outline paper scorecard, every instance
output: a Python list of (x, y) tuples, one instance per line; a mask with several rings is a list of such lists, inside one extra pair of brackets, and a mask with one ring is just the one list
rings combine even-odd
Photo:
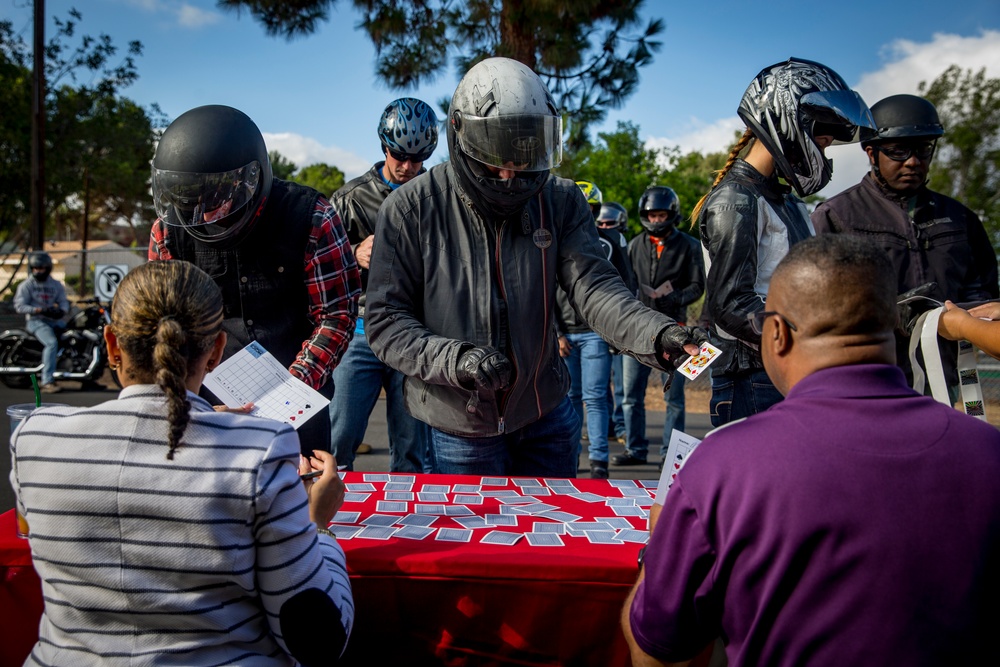
[(329, 400), (294, 376), (255, 340), (225, 361), (206, 376), (203, 384), (229, 407), (239, 407), (251, 402), (256, 405), (250, 414), (287, 423), (297, 429), (316, 413), (326, 411)]
[(678, 430), (674, 429), (671, 433), (667, 451), (664, 457), (664, 462), (655, 496), (655, 503), (662, 505), (669, 489), (685, 461), (701, 441), (696, 438)]
[(667, 280), (654, 289), (648, 285), (643, 284), (639, 285), (643, 293), (650, 298), (657, 298), (668, 295), (674, 291), (672, 286), (671, 281)]

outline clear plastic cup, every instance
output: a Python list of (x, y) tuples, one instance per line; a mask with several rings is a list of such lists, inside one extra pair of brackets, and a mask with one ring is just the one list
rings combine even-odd
[[(12, 434), (23, 420), (33, 411), (39, 407), (43, 407), (62, 406), (66, 404), (58, 403), (44, 403), (40, 406), (37, 406), (33, 403), (14, 404), (7, 408), (7, 414), (10, 419), (10, 433)], [(15, 506), (16, 520), (16, 536), (27, 539), (29, 535), (29, 527), (27, 521)]]

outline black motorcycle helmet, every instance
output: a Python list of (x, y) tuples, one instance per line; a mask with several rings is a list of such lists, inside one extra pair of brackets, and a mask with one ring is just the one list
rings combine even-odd
[[(876, 128), (862, 131), (861, 148), (866, 149), (871, 145), (877, 152), (882, 144), (911, 140), (929, 140), (934, 142), (945, 133), (934, 104), (924, 98), (907, 94), (898, 94), (883, 99), (870, 107)], [(889, 187), (882, 175), (878, 159), (872, 159), (872, 168), (876, 177), (884, 185)]]
[(862, 129), (861, 143), (862, 147), (893, 140), (921, 138), (938, 138), (944, 134), (944, 129), (934, 105), (926, 99), (915, 95), (899, 94), (882, 99), (870, 108), (875, 124), (875, 129)]
[(191, 236), (205, 243), (234, 245), (244, 238), (263, 209), (269, 194), (273, 177), (263, 137), (251, 119), (239, 110), (227, 106), (209, 105), (187, 111), (170, 124), (159, 141), (152, 163), (152, 190), (155, 210), (164, 224), (183, 227)]
[[(651, 186), (641, 195), (638, 206), (640, 222), (644, 229), (652, 236), (661, 237), (665, 235), (679, 223), (681, 217), (679, 199), (676, 193), (671, 188), (664, 186)], [(650, 222), (648, 218), (649, 211), (665, 210), (668, 214), (666, 221), (655, 223)]]
[[(448, 115), (447, 136), (452, 168), (463, 191), (482, 214), (505, 218), (517, 214), (531, 198), (541, 190), (548, 178), (550, 170), (562, 162), (562, 120), (552, 96), (536, 73), (520, 62), (507, 58), (487, 58), (473, 66), (460, 81), (452, 99)], [(491, 169), (512, 167), (516, 174), (514, 178), (500, 179)]]
[(37, 281), (42, 282), (46, 281), (50, 275), (53, 267), (53, 261), (51, 257), (47, 252), (42, 251), (38, 251), (30, 254), (28, 261), (28, 265), (32, 275)]

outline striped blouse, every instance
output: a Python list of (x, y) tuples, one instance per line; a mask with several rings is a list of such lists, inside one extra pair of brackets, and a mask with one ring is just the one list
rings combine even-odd
[(42, 583), (45, 607), (38, 641), (26, 665), (263, 665), (330, 664), (342, 652), (353, 622), (354, 608), (343, 551), (333, 538), (318, 534), (310, 520), (306, 493), (298, 475), (299, 444), (292, 428), (279, 422), (213, 410), (208, 403), (189, 392), (192, 418), (173, 461), (166, 459), (167, 399), (156, 385), (127, 386), (117, 399), (90, 408), (58, 407), (39, 409), (24, 421), (11, 438), (12, 482), (19, 508), (29, 521), (31, 552)]

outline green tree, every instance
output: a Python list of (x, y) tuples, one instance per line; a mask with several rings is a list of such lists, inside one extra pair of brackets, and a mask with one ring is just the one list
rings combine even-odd
[[(486, 56), (507, 56), (528, 65), (543, 78), (567, 118), (568, 146), (575, 150), (588, 142), (588, 127), (604, 119), (608, 109), (617, 108), (636, 91), (640, 68), (648, 64), (662, 44), (654, 39), (665, 29), (662, 19), (652, 19), (643, 25), (639, 15), (644, 0), (445, 0), (352, 0), (363, 17), (360, 23), (376, 47), (376, 74), (392, 89), (406, 89), (438, 77), (452, 62), (461, 73)], [(337, 0), (219, 0), (219, 5), (239, 11), (245, 9), (264, 26), (268, 33), (289, 38), (314, 32)]]
[(935, 105), (946, 131), (938, 143), (938, 150), (930, 170), (930, 182), (934, 189), (949, 195), (972, 209), (981, 219), (993, 242), (994, 248), (1000, 250), (1000, 78), (988, 78), (984, 67), (977, 72), (962, 69), (957, 65), (952, 65), (931, 83), (920, 82), (918, 91)]
[(293, 180), (293, 176), (298, 168), (295, 164), (283, 156), (276, 150), (272, 150), (268, 152), (268, 157), (271, 164), (272, 173), (274, 177), (283, 180)]
[(328, 197), (345, 184), (345, 175), (339, 168), (325, 163), (316, 163), (302, 168), (295, 173), (292, 180), (313, 188)]
[(559, 175), (576, 180), (590, 181), (600, 187), (605, 201), (614, 201), (623, 205), (629, 213), (629, 227), (634, 234), (640, 230), (637, 208), (639, 199), (646, 188), (655, 183), (660, 183), (664, 170), (664, 151), (648, 148), (639, 137), (639, 126), (629, 122), (618, 122), (616, 131), (600, 133), (594, 145), (585, 146), (567, 159), (557, 170)]
[[(131, 223), (134, 216), (150, 214), (149, 167), (157, 123), (162, 124), (162, 114), (154, 104), (148, 111), (118, 93), (138, 78), (134, 59), (141, 54), (141, 43), (133, 41), (117, 65), (118, 49), (107, 35), (74, 37), (81, 14), (71, 9), (67, 20), (55, 18), (56, 32), (45, 48), (46, 93), (46, 219), (50, 227), (76, 227), (82, 224), (83, 209), (90, 212), (90, 223), (97, 229), (123, 216)], [(4, 166), (0, 173), (0, 239), (23, 243), (28, 239), (30, 175), (30, 107), (32, 80), (30, 49), (7, 21), (0, 21), (0, 124), (0, 156)]]

